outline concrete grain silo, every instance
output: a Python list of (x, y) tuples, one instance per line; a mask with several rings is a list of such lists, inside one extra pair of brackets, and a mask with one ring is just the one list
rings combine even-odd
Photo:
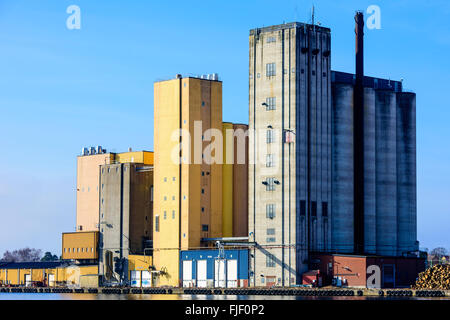
[(331, 247), (334, 252), (350, 253), (354, 250), (353, 213), (353, 132), (353, 86), (350, 84), (336, 84), (332, 86), (332, 103), (333, 107), (332, 128), (333, 153), (332, 154), (332, 222), (332, 242)]
[(411, 251), (417, 250), (416, 237), (417, 237), (416, 214), (416, 109), (416, 95), (413, 93), (402, 92), (397, 94), (396, 118), (397, 128), (397, 143), (396, 147), (397, 159), (397, 206), (398, 254), (403, 255)]
[(376, 141), (375, 118), (375, 89), (366, 87), (364, 90), (364, 252), (371, 254), (376, 254)]
[(396, 157), (397, 153), (396, 144), (396, 95), (393, 91), (379, 90), (375, 90), (375, 104), (376, 150), (376, 234), (377, 254), (392, 256), (396, 255), (397, 243), (397, 168)]

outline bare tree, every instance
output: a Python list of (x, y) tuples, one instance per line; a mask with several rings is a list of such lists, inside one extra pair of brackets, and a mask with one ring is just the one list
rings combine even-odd
[(445, 248), (441, 247), (437, 247), (432, 250), (430, 254), (440, 258), (444, 256), (446, 256), (448, 255), (448, 251)]
[(19, 249), (11, 252), (7, 250), (8, 251), (4, 252), (3, 257), (0, 261), (7, 262), (31, 262), (40, 261), (40, 260), (42, 256), (42, 251), (39, 249), (30, 248), (25, 248)]

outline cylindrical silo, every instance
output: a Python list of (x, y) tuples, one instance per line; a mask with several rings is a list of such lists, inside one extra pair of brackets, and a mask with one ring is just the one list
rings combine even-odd
[(371, 88), (365, 88), (364, 91), (364, 253), (376, 254), (376, 170), (376, 155), (375, 150), (376, 146), (375, 115), (375, 90)]
[(333, 185), (332, 192), (332, 250), (341, 253), (352, 253), (354, 247), (353, 224), (354, 219), (353, 214), (353, 208), (354, 204), (353, 199), (353, 145), (353, 86), (348, 84), (333, 84), (332, 87), (332, 137), (333, 148), (332, 155), (333, 159), (332, 172), (332, 181)]
[(396, 255), (397, 241), (397, 183), (396, 160), (397, 151), (396, 148), (396, 95), (393, 91), (376, 90), (375, 97), (376, 129), (376, 234), (377, 254), (391, 256)]
[(401, 255), (410, 251), (417, 250), (416, 243), (417, 238), (416, 219), (416, 112), (415, 108), (416, 100), (416, 95), (413, 93), (397, 93), (397, 189), (397, 196), (398, 200), (397, 204), (398, 254)]

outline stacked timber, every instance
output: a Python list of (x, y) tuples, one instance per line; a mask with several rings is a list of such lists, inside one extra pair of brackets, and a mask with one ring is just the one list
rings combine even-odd
[(418, 278), (413, 288), (416, 289), (431, 289), (450, 290), (450, 265), (436, 265), (420, 273)]

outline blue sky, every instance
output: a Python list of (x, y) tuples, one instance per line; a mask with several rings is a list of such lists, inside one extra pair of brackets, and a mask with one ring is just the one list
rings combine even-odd
[[(30, 246), (60, 254), (61, 232), (75, 230), (75, 210), (76, 157), (83, 146), (101, 145), (111, 151), (124, 152), (127, 148), (153, 150), (153, 81), (172, 77), (177, 73), (190, 74), (218, 73), (223, 81), (224, 121), (248, 122), (248, 31), (252, 28), (293, 21), (308, 22), (313, 1), (268, 1), (264, 0), (228, 1), (100, 1), (76, 0), (40, 1), (0, 0), (0, 255), (4, 250)], [(316, 21), (332, 29), (332, 70), (354, 72), (354, 12), (375, 4), (381, 8), (381, 30), (365, 30), (365, 71), (367, 75), (404, 80), (404, 87), (417, 93), (418, 235), (422, 247), (450, 246), (448, 231), (450, 224), (450, 131), (449, 84), (450, 64), (448, 60), (450, 49), (450, 4), (447, 0), (423, 1), (323, 1), (315, 0)], [(81, 30), (66, 29), (66, 8), (73, 3), (81, 8)]]

